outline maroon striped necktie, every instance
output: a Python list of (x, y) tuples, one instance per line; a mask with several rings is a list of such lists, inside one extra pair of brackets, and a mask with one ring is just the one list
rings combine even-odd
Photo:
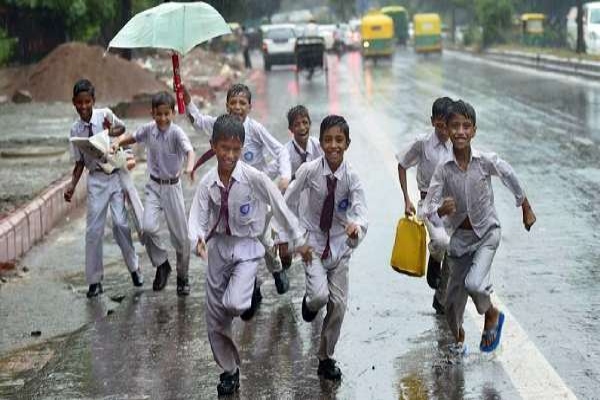
[(235, 181), (233, 178), (230, 178), (230, 182), (228, 187), (226, 188), (219, 186), (221, 197), (219, 214), (218, 219), (206, 238), (206, 243), (213, 236), (221, 220), (224, 220), (225, 224), (225, 232), (227, 235), (231, 235), (231, 232), (229, 224), (229, 218), (228, 199), (230, 191)]
[(337, 178), (333, 175), (329, 175), (327, 178), (327, 188), (328, 190), (327, 195), (323, 203), (320, 219), (320, 227), (322, 231), (327, 233), (327, 240), (325, 248), (321, 256), (321, 260), (328, 258), (330, 254), (330, 230), (332, 225), (333, 219), (334, 208), (335, 200), (335, 191), (337, 183)]
[(307, 160), (308, 153), (306, 152), (302, 152), (294, 142), (292, 142), (294, 149), (301, 159), (301, 163), (305, 163)]

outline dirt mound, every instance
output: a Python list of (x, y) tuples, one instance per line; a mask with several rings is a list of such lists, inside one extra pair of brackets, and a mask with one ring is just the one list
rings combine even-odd
[(130, 100), (135, 95), (141, 93), (150, 93), (162, 90), (168, 90), (167, 86), (158, 80), (153, 73), (142, 68), (138, 64), (109, 53), (105, 55), (103, 47), (86, 45), (82, 43), (73, 42), (61, 45), (55, 49), (37, 64), (30, 69), (28, 81), (23, 88), (29, 90), (33, 97), (33, 101), (71, 101), (73, 84), (79, 79), (84, 77), (91, 80), (96, 89), (96, 100), (101, 101)]

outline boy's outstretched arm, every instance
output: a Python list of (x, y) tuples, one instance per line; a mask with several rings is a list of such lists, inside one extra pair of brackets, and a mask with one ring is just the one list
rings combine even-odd
[(536, 220), (536, 218), (535, 214), (532, 209), (527, 198), (528, 197), (525, 197), (521, 206), (523, 215), (523, 222), (524, 226), (527, 231), (530, 231), (531, 227), (535, 224)]
[(403, 193), (405, 208), (405, 213), (407, 216), (416, 214), (416, 210), (413, 203), (411, 202), (407, 187), (406, 170), (399, 162), (398, 164), (398, 174), (401, 188)]
[(186, 166), (184, 172), (189, 178), (192, 183), (194, 179), (194, 178), (192, 173), (194, 169), (195, 163), (195, 154), (193, 150), (187, 152), (187, 161)]
[(188, 222), (188, 233), (192, 246), (196, 251), (197, 255), (206, 260), (207, 253), (205, 238), (209, 230), (209, 195), (208, 190), (204, 185), (200, 184), (198, 187), (192, 200)]
[(203, 132), (211, 138), (212, 133), (212, 128), (216, 119), (216, 117), (206, 115), (202, 114), (196, 105), (191, 101), (191, 97), (186, 87), (182, 82), (181, 86), (184, 96), (183, 96), (186, 107), (186, 112), (193, 126), (197, 131)]
[(74, 191), (78, 182), (79, 181), (84, 169), (84, 165), (83, 161), (76, 161), (72, 174), (72, 178), (70, 182), (65, 189), (64, 195), (64, 199), (66, 202), (70, 202), (74, 193)]
[(136, 143), (136, 140), (131, 133), (125, 133), (117, 138), (112, 144), (111, 149), (114, 153), (120, 147), (121, 147)]

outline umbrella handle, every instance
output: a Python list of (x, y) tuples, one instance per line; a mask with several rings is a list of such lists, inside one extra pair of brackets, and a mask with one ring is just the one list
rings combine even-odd
[(185, 104), (183, 98), (183, 91), (181, 87), (181, 80), (179, 70), (180, 72), (179, 63), (179, 54), (175, 52), (172, 55), (173, 75), (174, 83), (179, 114), (185, 114)]

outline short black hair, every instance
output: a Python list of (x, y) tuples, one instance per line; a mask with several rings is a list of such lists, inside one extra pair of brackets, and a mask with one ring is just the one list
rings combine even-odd
[(245, 138), (245, 132), (243, 123), (236, 117), (228, 114), (223, 114), (218, 117), (214, 123), (213, 128), (211, 139), (211, 144), (216, 144), (218, 141), (233, 138), (239, 139), (243, 146)]
[(248, 99), (248, 103), (251, 104), (251, 93), (249, 88), (245, 84), (239, 83), (238, 83), (231, 85), (231, 86), (227, 92), (226, 101), (228, 101), (231, 97), (239, 95), (243, 95)]
[(452, 105), (453, 101), (450, 97), (440, 97), (435, 100), (432, 106), (432, 118), (436, 119), (441, 118), (445, 119), (448, 108)]
[(476, 113), (474, 108), (468, 103), (462, 100), (453, 101), (448, 110), (445, 118), (445, 122), (448, 123), (453, 115), (461, 115), (472, 122), (476, 126)]
[(336, 115), (327, 115), (322, 121), (320, 127), (320, 132), (319, 141), (322, 142), (325, 132), (331, 128), (336, 126), (340, 128), (344, 134), (346, 138), (347, 143), (350, 144), (349, 130), (349, 126), (346, 120), (342, 116)]
[(89, 80), (84, 78), (85, 79), (80, 79), (74, 84), (73, 91), (73, 98), (74, 98), (80, 93), (84, 92), (88, 92), (89, 93), (91, 97), (95, 99), (95, 89), (93, 85)]
[(310, 116), (307, 108), (303, 105), (297, 105), (291, 108), (290, 108), (287, 114), (288, 123), (288, 127), (291, 129), (293, 124), (296, 119), (297, 118), (302, 117), (306, 117), (308, 120), (310, 124), (311, 121)]
[(157, 108), (162, 105), (166, 105), (169, 106), (173, 111), (175, 107), (175, 100), (173, 96), (169, 93), (165, 91), (161, 91), (153, 95), (151, 102), (152, 108), (153, 110)]

